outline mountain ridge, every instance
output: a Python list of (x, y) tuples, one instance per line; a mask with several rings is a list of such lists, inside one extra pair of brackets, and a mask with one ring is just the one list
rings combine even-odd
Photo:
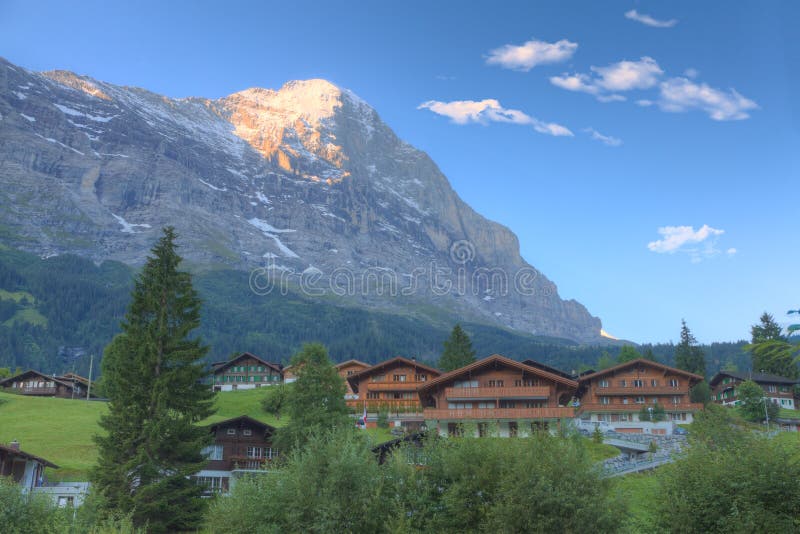
[(65, 71), (33, 73), (0, 59), (0, 170), (3, 189), (0, 234), (6, 243), (43, 255), (70, 253), (140, 265), (162, 225), (174, 224), (185, 240), (184, 255), (191, 261), (263, 273), (271, 285), (286, 282), (302, 289), (305, 279), (313, 279), (328, 294), (337, 292), (336, 277), (344, 272), (344, 296), (365, 307), (392, 310), (402, 305), (395, 297), (403, 289), (413, 290), (406, 296), (449, 310), (462, 317), (525, 332), (589, 342), (600, 341), (601, 322), (576, 301), (560, 299), (555, 285), (520, 257), (518, 239), (508, 228), (484, 218), (461, 200), (433, 161), (424, 153), (398, 138), (367, 103), (352, 92), (320, 79), (288, 82), (279, 90), (249, 88), (215, 100), (193, 97), (173, 99), (139, 88), (126, 88)]

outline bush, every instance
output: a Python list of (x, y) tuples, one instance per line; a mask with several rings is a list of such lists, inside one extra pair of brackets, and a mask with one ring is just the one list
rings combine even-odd
[(378, 428), (386, 429), (389, 428), (389, 417), (388, 410), (381, 408), (377, 415), (377, 420), (376, 424)]

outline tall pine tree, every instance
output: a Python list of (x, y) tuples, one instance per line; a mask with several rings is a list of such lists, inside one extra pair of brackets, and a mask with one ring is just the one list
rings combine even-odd
[(95, 437), (99, 450), (98, 464), (93, 473), (94, 486), (102, 493), (109, 508), (131, 514), (135, 524), (153, 533), (197, 528), (202, 520), (204, 503), (200, 496), (201, 488), (187, 477), (203, 468), (205, 460), (200, 450), (210, 441), (209, 431), (195, 424), (213, 413), (213, 393), (203, 382), (207, 372), (203, 360), (208, 348), (188, 335), (199, 326), (201, 302), (192, 286), (190, 274), (178, 270), (181, 259), (176, 252), (176, 235), (172, 227), (167, 227), (135, 281), (131, 303), (122, 325), (122, 331), (106, 348), (101, 366), (109, 408), (99, 423), (107, 434)]
[(439, 366), (442, 371), (447, 372), (467, 365), (475, 361), (475, 351), (473, 350), (471, 340), (464, 330), (457, 324), (453, 329), (449, 338), (444, 343), (444, 349), (441, 357), (439, 361)]
[(764, 312), (760, 318), (760, 324), (753, 325), (751, 329), (752, 343), (744, 348), (752, 355), (752, 370), (756, 372), (772, 374), (794, 379), (798, 378), (800, 374), (797, 363), (798, 354), (800, 347), (789, 342), (787, 338), (782, 334), (782, 330), (771, 314)]
[(705, 377), (705, 370), (706, 370), (704, 353), (697, 344), (697, 342), (686, 324), (685, 320), (682, 320), (682, 325), (680, 335), (680, 341), (675, 350), (675, 363), (676, 367)]

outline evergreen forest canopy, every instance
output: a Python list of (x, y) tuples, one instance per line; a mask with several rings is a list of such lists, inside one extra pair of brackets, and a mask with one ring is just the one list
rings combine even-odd
[[(457, 319), (453, 317), (441, 317), (435, 321), (411, 313), (404, 315), (344, 306), (332, 300), (309, 299), (296, 294), (260, 296), (250, 291), (247, 273), (229, 270), (195, 271), (193, 282), (203, 301), (201, 325), (197, 333), (210, 348), (207, 361), (225, 360), (235, 353), (250, 351), (271, 361), (287, 363), (305, 342), (317, 341), (326, 345), (334, 362), (354, 358), (372, 364), (397, 355), (412, 356), (435, 365)], [(108, 261), (98, 265), (87, 259), (69, 255), (44, 258), (0, 246), (0, 368), (34, 368), (48, 373), (75, 372), (88, 374), (90, 356), (95, 355), (95, 371), (103, 349), (120, 330), (120, 322), (130, 301), (134, 269), (120, 262)], [(604, 352), (614, 360), (622, 349), (618, 346), (579, 346), (568, 340), (533, 336), (488, 325), (460, 322), (470, 339), (477, 359), (496, 353), (520, 360), (532, 358), (567, 371), (595, 368)], [(743, 350), (746, 341), (699, 346), (705, 356), (707, 377), (722, 368), (743, 371), (750, 369), (751, 356)], [(671, 344), (640, 345), (637, 350), (669, 365), (674, 364), (676, 346)]]

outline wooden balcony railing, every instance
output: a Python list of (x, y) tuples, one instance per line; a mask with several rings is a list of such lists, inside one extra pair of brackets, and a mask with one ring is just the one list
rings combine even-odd
[(432, 409), (428, 408), (423, 411), (423, 415), (426, 420), (430, 419), (451, 420), (470, 420), (525, 419), (552, 419), (571, 418), (575, 416), (575, 412), (574, 408), (556, 407), (550, 408), (508, 408), (486, 409)]
[(475, 387), (445, 388), (445, 396), (447, 400), (470, 399), (547, 399), (550, 395), (550, 388), (546, 386), (530, 386), (526, 387)]
[[(579, 408), (579, 412), (638, 412), (644, 407), (653, 407), (655, 404), (649, 403), (640, 404), (636, 403), (623, 404), (582, 404)], [(658, 404), (667, 412), (684, 411), (695, 411), (702, 410), (704, 404), (700, 403), (686, 403), (674, 404), (670, 402), (667, 402)]]
[(58, 388), (54, 387), (22, 387), (22, 394), (31, 395), (49, 395), (56, 394)]
[(604, 388), (600, 387), (593, 389), (594, 394), (598, 396), (636, 396), (659, 395), (688, 395), (688, 388), (665, 386), (650, 387), (646, 386), (640, 388), (628, 386), (629, 387), (610, 387)]
[(368, 382), (359, 389), (365, 389), (368, 391), (414, 391), (425, 382), (398, 382), (390, 381), (388, 382)]

